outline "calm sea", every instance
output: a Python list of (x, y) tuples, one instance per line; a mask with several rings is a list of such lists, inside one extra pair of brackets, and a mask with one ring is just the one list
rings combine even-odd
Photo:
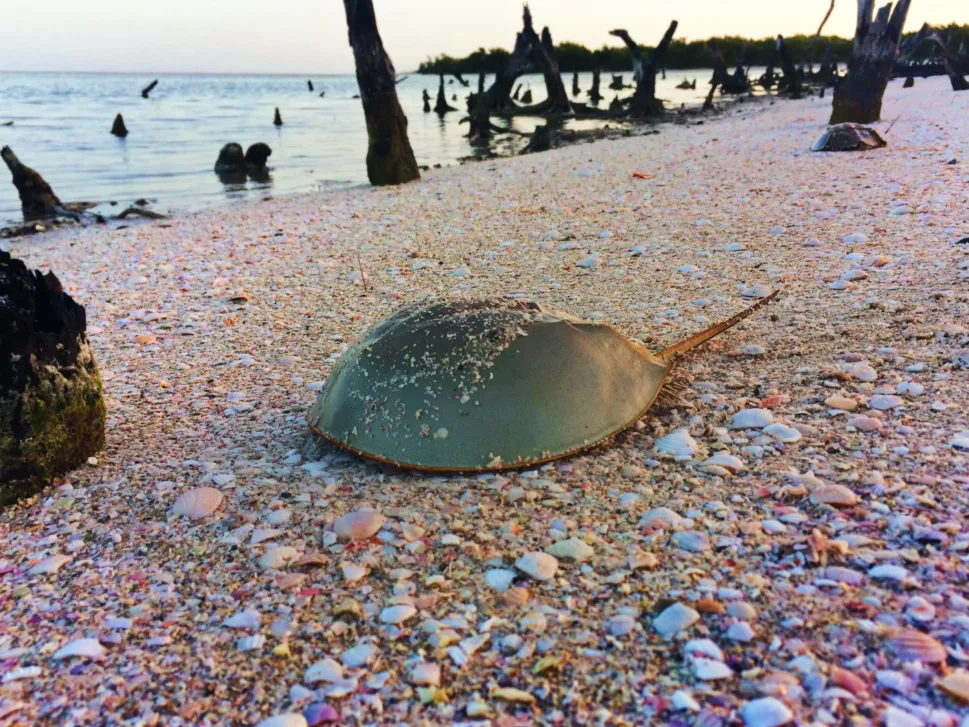
[[(13, 120), (13, 126), (0, 126), (0, 145), (10, 145), (22, 161), (40, 172), (63, 201), (94, 201), (105, 203), (116, 200), (119, 209), (142, 197), (151, 200), (156, 211), (194, 210), (234, 200), (253, 199), (335, 185), (365, 185), (366, 130), (354, 76), (72, 74), (68, 73), (0, 73), (0, 124)], [(468, 92), (476, 89), (476, 77), (467, 89), (448, 79), (449, 102), (460, 110), (443, 118), (422, 112), (422, 89), (436, 95), (437, 77), (413, 75), (398, 85), (398, 93), (409, 122), (410, 138), (420, 165), (453, 164), (473, 151), (465, 137), (468, 125), (459, 125)], [(271, 183), (224, 186), (212, 170), (221, 145), (236, 141), (245, 147), (257, 141), (268, 143), (273, 151), (269, 164), (273, 170)], [(698, 103), (708, 89), (709, 70), (668, 72), (667, 81), (658, 80), (657, 95), (674, 105)], [(4, 168), (0, 165), (0, 224), (20, 220), (20, 202)], [(539, 75), (522, 77), (536, 102), (544, 98), (544, 85)], [(130, 133), (125, 140), (109, 134), (113, 119), (120, 111)], [(683, 77), (698, 78), (697, 91), (675, 89)], [(514, 123), (521, 131), (531, 131), (539, 120), (521, 118)], [(160, 81), (146, 101), (139, 92), (155, 77)], [(272, 125), (274, 108), (279, 106), (284, 124), (280, 129)], [(611, 76), (603, 73), (602, 91), (608, 100), (616, 93), (607, 89)], [(579, 74), (583, 94), (591, 85), (591, 74)], [(592, 122), (572, 121), (568, 125), (577, 129)], [(307, 78), (314, 82), (315, 92), (308, 91)], [(564, 78), (571, 90), (571, 75)]]

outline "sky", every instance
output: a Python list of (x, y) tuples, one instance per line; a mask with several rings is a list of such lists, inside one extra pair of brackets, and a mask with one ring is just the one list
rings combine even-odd
[[(352, 73), (353, 59), (348, 45), (343, 4), (338, 0), (7, 0), (0, 0), (5, 31), (0, 50), (0, 71), (187, 72), (238, 73)], [(714, 35), (742, 35), (750, 38), (815, 32), (830, 0), (531, 0), (530, 5), (537, 26), (548, 25), (556, 42), (573, 41), (595, 48), (620, 43), (606, 31), (623, 26), (639, 43), (654, 45), (674, 17), (680, 22), (676, 38), (701, 39)], [(426, 57), (443, 53), (460, 57), (479, 47), (510, 47), (521, 24), (521, 0), (374, 0), (380, 32), (398, 72), (410, 71)], [(906, 28), (915, 31), (923, 24), (969, 23), (969, 0), (913, 0)], [(857, 0), (839, 0), (824, 32), (850, 37), (854, 31)]]

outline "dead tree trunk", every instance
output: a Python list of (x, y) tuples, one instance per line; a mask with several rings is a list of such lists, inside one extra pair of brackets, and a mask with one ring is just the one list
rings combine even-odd
[(803, 77), (806, 63), (808, 63), (810, 55), (819, 40), (824, 27), (833, 12), (835, 5), (835, 0), (831, 0), (830, 5), (815, 35), (810, 42), (806, 49), (801, 61), (800, 70)]
[(466, 80), (458, 73), (454, 73), (453, 76), (463, 87), (468, 87), (470, 84), (470, 82)]
[(969, 83), (964, 76), (961, 67), (959, 55), (953, 51), (947, 42), (935, 31), (925, 36), (925, 39), (932, 41), (939, 47), (943, 57), (943, 67), (950, 80), (953, 91), (960, 91), (969, 90)]
[(880, 117), (883, 96), (899, 53), (899, 43), (911, 0), (898, 0), (893, 12), (891, 3), (884, 5), (873, 17), (875, 0), (858, 0), (858, 14), (852, 53), (847, 73), (835, 90), (830, 124), (847, 122), (866, 123), (877, 121)]
[(25, 221), (54, 217), (62, 206), (61, 202), (49, 185), (38, 172), (22, 164), (12, 150), (5, 145), (0, 151), (0, 155), (12, 174), (12, 181), (18, 192), (21, 201), (22, 209)]
[(824, 86), (833, 86), (837, 77), (837, 62), (834, 57), (831, 45), (826, 46), (819, 69), (815, 77)]
[(125, 125), (122, 114), (118, 113), (115, 118), (110, 133), (120, 138), (124, 138), (128, 135), (128, 131)]
[(480, 71), (478, 78), (478, 83), (477, 92), (479, 95), (484, 93), (486, 76), (485, 71)]
[(344, 0), (350, 44), (354, 54), (358, 84), (368, 130), (368, 151), (366, 160), (369, 180), (374, 185), (399, 184), (421, 178), (407, 134), (407, 120), (400, 106), (396, 91), (394, 67), (382, 44), (371, 0)]
[(769, 94), (770, 90), (776, 84), (776, 75), (774, 70), (777, 60), (777, 51), (776, 47), (770, 58), (765, 72), (761, 77), (758, 82)]
[(278, 127), (283, 125), (283, 121), (282, 121), (280, 112), (278, 107), (276, 107), (274, 117), (273, 124)]
[(572, 86), (572, 94), (574, 98), (579, 95), (581, 90), (579, 86), (578, 74), (577, 70), (573, 71)]
[(597, 105), (603, 98), (600, 92), (600, 85), (602, 61), (602, 54), (597, 52), (595, 57), (596, 59), (596, 65), (593, 71), (592, 84), (591, 89), (587, 92), (590, 98), (590, 102), (594, 105)]
[(142, 89), (141, 94), (143, 98), (148, 99), (150, 92), (158, 85), (158, 79), (154, 80), (144, 88)]
[(802, 99), (801, 78), (794, 64), (789, 51), (784, 42), (783, 36), (778, 35), (777, 40), (777, 53), (781, 61), (782, 70), (784, 74), (783, 83), (785, 89), (792, 99)]
[(71, 299), (54, 274), (31, 270), (4, 251), (0, 251), (0, 506), (36, 492), (55, 478), (81, 465), (104, 446), (105, 411), (101, 381), (87, 338), (84, 308)]
[(311, 80), (307, 80), (308, 88), (309, 91), (312, 92), (314, 91), (314, 87), (312, 82)]
[(447, 103), (444, 80), (444, 76), (442, 73), (440, 76), (439, 86), (434, 111), (440, 115), (443, 115), (456, 109)]
[(610, 31), (610, 35), (618, 37), (624, 42), (631, 55), (633, 64), (633, 72), (636, 88), (630, 102), (629, 113), (635, 116), (645, 116), (663, 112), (663, 103), (655, 97), (656, 75), (668, 49), (678, 25), (677, 21), (673, 20), (656, 48), (644, 59), (637, 43), (631, 38), (626, 30), (618, 29)]
[(541, 109), (530, 110), (534, 113), (556, 113), (567, 114), (571, 112), (571, 107), (566, 89), (563, 82), (550, 32), (547, 26), (543, 28), (540, 39), (535, 33), (530, 22), (524, 31), (531, 42), (533, 58), (543, 74), (547, 93), (546, 101), (541, 104)]

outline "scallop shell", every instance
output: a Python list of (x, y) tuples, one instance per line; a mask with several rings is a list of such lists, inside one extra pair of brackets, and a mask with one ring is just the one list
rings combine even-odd
[(814, 490), (809, 497), (812, 503), (819, 504), (824, 504), (839, 507), (849, 507), (858, 504), (858, 497), (852, 490), (842, 485), (824, 485)]
[(945, 693), (964, 703), (969, 703), (969, 672), (961, 669), (952, 672), (937, 682), (937, 686)]
[(547, 581), (554, 577), (558, 567), (558, 561), (554, 556), (538, 551), (533, 551), (522, 556), (516, 560), (515, 566), (520, 570), (536, 580), (543, 581)]
[(942, 643), (927, 634), (911, 629), (898, 630), (889, 638), (888, 645), (890, 651), (904, 661), (918, 661), (925, 664), (944, 663), (947, 658), (947, 652)]
[(344, 675), (343, 667), (339, 662), (329, 657), (327, 657), (322, 660), (314, 664), (307, 669), (303, 681), (307, 684), (313, 684), (320, 681), (333, 682), (342, 679)]
[(363, 509), (348, 513), (336, 519), (334, 523), (334, 531), (341, 540), (362, 540), (374, 536), (387, 521), (384, 516), (372, 509)]
[(216, 511), (223, 501), (224, 497), (220, 491), (211, 487), (200, 487), (188, 491), (179, 496), (172, 507), (172, 512), (177, 515), (184, 516), (194, 520), (210, 515)]
[(510, 588), (502, 594), (502, 598), (508, 605), (520, 607), (528, 603), (529, 597), (529, 592), (527, 588), (523, 587), (514, 587)]

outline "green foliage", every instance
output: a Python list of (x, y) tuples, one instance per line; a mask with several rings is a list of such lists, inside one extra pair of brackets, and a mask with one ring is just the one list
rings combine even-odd
[[(604, 46), (596, 52), (580, 44), (564, 41), (555, 47), (561, 71), (568, 73), (576, 70), (583, 72), (594, 70), (600, 55), (603, 71), (628, 72), (631, 68), (631, 60), (625, 47), (620, 45)], [(481, 71), (496, 73), (510, 54), (503, 48), (479, 49), (464, 58), (455, 58), (445, 55), (430, 58), (418, 66), (418, 73), (475, 74)], [(725, 64), (733, 66), (746, 46), (746, 64), (764, 66), (769, 63), (776, 45), (775, 37), (754, 40), (733, 36), (714, 38), (718, 42)], [(673, 38), (664, 63), (667, 69), (703, 68), (712, 66), (712, 58), (708, 49), (708, 40), (685, 41)], [(851, 54), (852, 40), (835, 36), (822, 36), (812, 52), (812, 62), (819, 63), (826, 47), (830, 45), (836, 59), (845, 64)], [(969, 48), (969, 25), (951, 24), (939, 30), (944, 37), (948, 37), (953, 49), (957, 49), (964, 41)], [(800, 62), (814, 35), (795, 35), (784, 39), (795, 62)], [(915, 57), (925, 57), (936, 52), (926, 43)], [(648, 53), (652, 48), (642, 47), (643, 53)]]

